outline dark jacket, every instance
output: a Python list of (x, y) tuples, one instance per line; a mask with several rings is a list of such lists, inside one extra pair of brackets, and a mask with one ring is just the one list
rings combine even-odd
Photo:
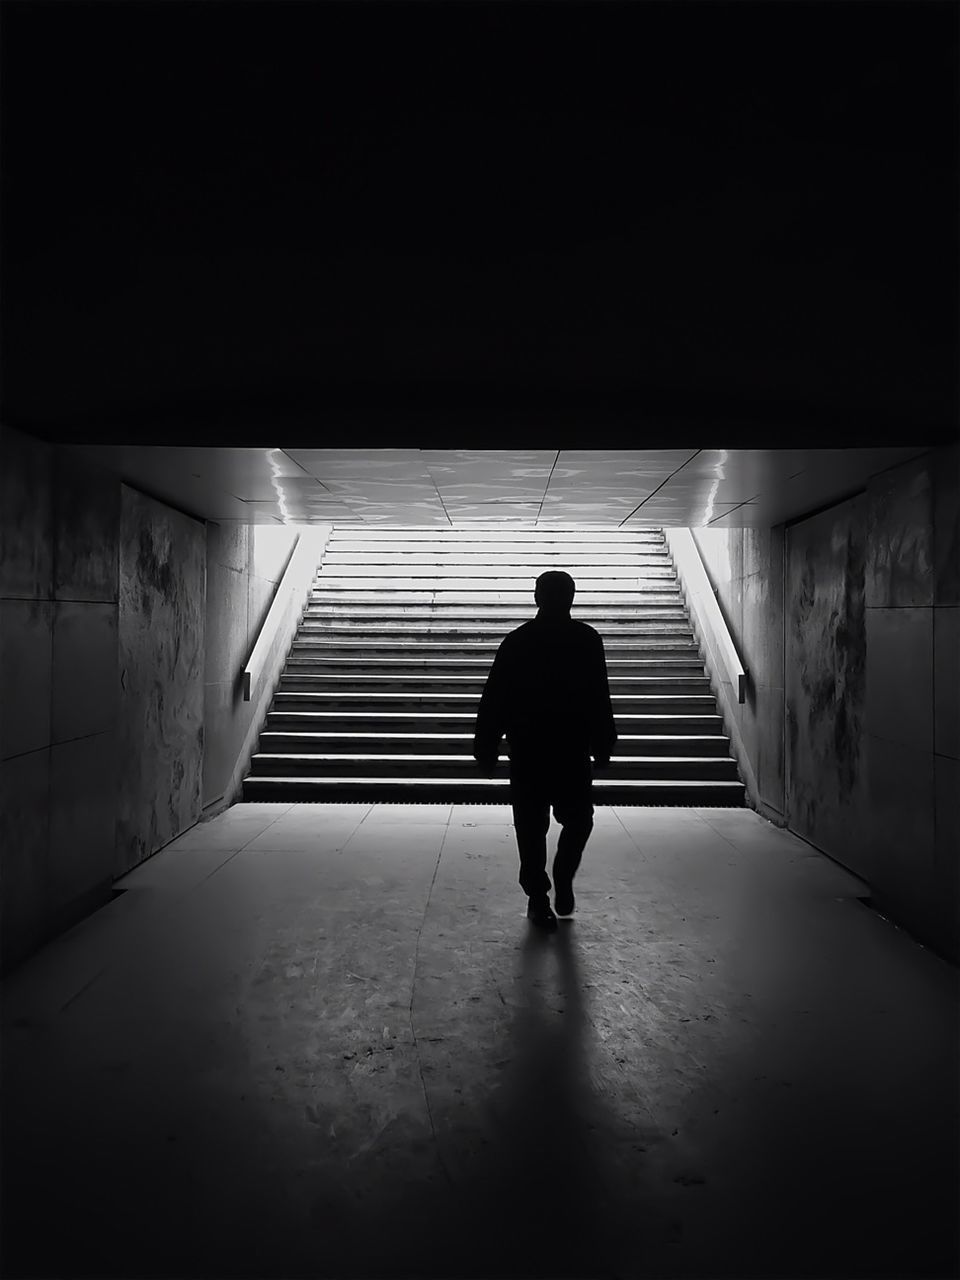
[(566, 614), (553, 617), (541, 610), (536, 617), (510, 633), (499, 646), (481, 697), (475, 729), (474, 756), (479, 761), (490, 761), (498, 756), (501, 737), (506, 734), (513, 763), (525, 763), (588, 755), (608, 760), (616, 738), (602, 638), (593, 627)]

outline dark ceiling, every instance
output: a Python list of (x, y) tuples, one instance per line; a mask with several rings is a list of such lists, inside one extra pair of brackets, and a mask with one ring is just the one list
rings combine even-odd
[(955, 438), (957, 417), (957, 6), (952, 3), (586, 3), (177, 3), (4, 3), (3, 8), (3, 421), (52, 439), (175, 444), (497, 447), (911, 445)]

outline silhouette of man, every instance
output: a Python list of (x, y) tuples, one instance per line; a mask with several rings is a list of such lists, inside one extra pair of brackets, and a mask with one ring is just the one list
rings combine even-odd
[(602, 638), (592, 626), (569, 617), (576, 584), (568, 573), (552, 570), (538, 576), (535, 589), (537, 616), (508, 634), (499, 647), (480, 698), (475, 733), (473, 756), (484, 770), (491, 773), (497, 765), (501, 738), (506, 734), (510, 764), (510, 791), (520, 862), (519, 883), (529, 898), (527, 916), (541, 928), (556, 929), (557, 920), (548, 898), (551, 882), (546, 870), (546, 837), (550, 822), (550, 807), (562, 829), (553, 866), (556, 913), (569, 916), (574, 909), (573, 881), (593, 825), (591, 754), (598, 768), (607, 767), (616, 737)]

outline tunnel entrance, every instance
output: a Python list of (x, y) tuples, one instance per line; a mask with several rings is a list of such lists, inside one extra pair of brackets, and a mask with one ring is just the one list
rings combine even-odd
[(609, 769), (594, 780), (594, 800), (598, 804), (743, 805), (744, 791), (698, 646), (668, 545), (661, 528), (504, 528), (498, 525), (440, 530), (422, 526), (367, 528), (336, 524), (333, 528), (243, 788), (244, 800), (382, 800), (507, 803), (508, 785), (505, 768), (493, 777), (479, 777), (471, 751), (477, 707), (491, 662), (504, 635), (534, 615), (533, 587), (537, 575), (550, 567), (568, 570), (578, 584), (572, 615), (594, 626), (603, 638), (619, 741)]

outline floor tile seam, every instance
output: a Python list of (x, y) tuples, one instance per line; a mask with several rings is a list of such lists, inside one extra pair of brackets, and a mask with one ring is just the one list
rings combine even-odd
[(342, 847), (344, 851), (347, 846), (373, 811), (376, 806), (376, 802), (369, 802), (365, 811), (354, 829)]
[(750, 850), (742, 847), (729, 837), (718, 827), (702, 814), (698, 810), (698, 815), (705, 824), (718, 836), (741, 856), (749, 856)]
[[(171, 897), (166, 904), (166, 909), (172, 909), (180, 904), (192, 893), (198, 889), (221, 870), (225, 865), (236, 857), (267, 832), (287, 813), (294, 807), (293, 803), (281, 806), (282, 812), (278, 813), (267, 825), (234, 850), (228, 851), (226, 856), (208, 873), (185, 890)], [(165, 909), (163, 905), (158, 903), (153, 915)], [(207, 852), (203, 850), (184, 850), (184, 852)], [(220, 852), (216, 850), (210, 850), (215, 853)]]
[[(157, 898), (153, 905), (146, 907), (140, 918), (155, 921), (181, 905), (186, 899), (252, 842), (259, 838), (260, 832), (242, 845), (240, 849), (232, 851), (207, 874), (187, 888), (165, 895), (162, 890), (152, 889)], [(116, 967), (120, 957), (117, 952), (123, 948), (112, 945), (108, 947), (108, 957), (95, 974), (70, 996), (60, 1007), (59, 1012), (63, 1013), (109, 971)], [(273, 825), (272, 821), (264, 831)]]
[[(344, 852), (349, 844), (355, 837), (366, 820), (377, 806), (377, 802), (368, 802), (366, 805), (366, 810), (342, 845), (338, 846), (339, 852)], [(296, 850), (277, 850), (274, 852), (296, 852)]]
[(611, 806), (613, 812), (622, 830), (625, 834), (630, 842), (636, 849), (642, 858), (646, 861), (646, 855), (643, 849), (628, 829), (620, 816), (619, 811), (617, 806)]

